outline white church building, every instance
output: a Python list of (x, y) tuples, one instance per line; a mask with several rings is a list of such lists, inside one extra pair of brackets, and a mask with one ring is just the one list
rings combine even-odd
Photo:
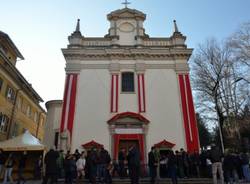
[(110, 27), (107, 34), (103, 37), (86, 37), (81, 33), (79, 19), (75, 31), (68, 37), (69, 45), (62, 50), (66, 63), (66, 74), (65, 87), (59, 131), (61, 148), (74, 150), (94, 146), (104, 146), (110, 153), (112, 158), (116, 159), (120, 148), (127, 148), (132, 144), (136, 144), (140, 151), (142, 162), (146, 162), (146, 156), (152, 146), (176, 150), (182, 148), (190, 152), (199, 150), (199, 140), (189, 76), (188, 60), (193, 52), (185, 43), (186, 37), (178, 30), (175, 20), (173, 34), (169, 37), (151, 37), (147, 35), (143, 25), (146, 18), (145, 14), (137, 10), (126, 7), (107, 14), (107, 18), (110, 23)]

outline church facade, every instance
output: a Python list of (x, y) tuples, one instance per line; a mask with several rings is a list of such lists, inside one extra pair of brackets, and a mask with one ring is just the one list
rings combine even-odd
[(199, 141), (189, 75), (188, 60), (192, 53), (192, 49), (188, 48), (185, 42), (186, 37), (180, 33), (174, 20), (174, 33), (168, 38), (151, 37), (146, 34), (143, 24), (147, 16), (140, 11), (128, 8), (123, 8), (110, 13), (106, 16), (110, 24), (108, 34), (103, 37), (86, 37), (81, 33), (79, 19), (75, 30), (69, 37), (69, 45), (62, 50), (66, 63), (66, 77), (60, 129), (60, 148), (74, 150), (93, 145), (100, 145), (105, 147), (111, 154), (113, 158), (117, 160), (118, 152), (121, 148), (127, 148), (132, 144), (136, 144), (140, 151), (142, 161), (146, 161), (146, 156), (151, 147), (155, 145), (161, 148), (177, 150), (183, 148), (190, 152), (199, 151)]

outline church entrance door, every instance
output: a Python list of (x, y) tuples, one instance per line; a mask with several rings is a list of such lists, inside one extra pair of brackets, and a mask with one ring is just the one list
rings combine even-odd
[(140, 147), (139, 149), (139, 141), (137, 140), (120, 140), (119, 145), (119, 150), (124, 149), (125, 149), (125, 152), (128, 153), (129, 149), (132, 145), (135, 145), (139, 151)]
[(113, 137), (113, 157), (116, 161), (118, 158), (118, 154), (120, 150), (122, 147), (126, 149), (127, 152), (129, 148), (132, 144), (135, 144), (139, 150), (140, 152), (140, 159), (142, 164), (145, 164), (145, 149), (144, 134), (114, 134)]

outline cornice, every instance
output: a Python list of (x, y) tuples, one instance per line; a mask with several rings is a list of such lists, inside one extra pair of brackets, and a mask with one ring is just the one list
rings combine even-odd
[(188, 60), (192, 53), (193, 49), (173, 48), (174, 49), (166, 48), (112, 48), (98, 48), (92, 49), (86, 48), (82, 48), (80, 49), (77, 48), (73, 49), (62, 49), (62, 51), (67, 62), (71, 60), (132, 60), (166, 60), (183, 59)]
[(138, 72), (144, 72), (148, 69), (172, 69), (179, 73), (182, 72), (188, 72), (189, 70), (188, 64), (187, 63), (177, 64), (170, 63), (162, 64), (152, 64), (142, 63), (128, 64), (116, 63), (115, 67), (113, 63), (108, 64), (89, 64), (71, 63), (67, 63), (65, 69), (67, 73), (78, 72), (78, 74), (81, 70), (92, 69), (104, 69), (108, 70), (112, 73), (119, 73), (121, 70), (126, 69), (130, 69), (134, 70)]
[(1, 66), (5, 72), (6, 71), (17, 84), (20, 85), (23, 90), (27, 92), (26, 93), (36, 101), (41, 102), (43, 102), (43, 100), (40, 96), (33, 88), (29, 82), (28, 84), (28, 82), (15, 66), (11, 63), (7, 57), (5, 57), (0, 51), (0, 56), (3, 60), (4, 62), (0, 64), (0, 68)]

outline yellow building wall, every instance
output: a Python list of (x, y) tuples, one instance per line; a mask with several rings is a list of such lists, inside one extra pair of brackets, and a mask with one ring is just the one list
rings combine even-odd
[[(46, 115), (39, 105), (36, 104), (25, 92), (21, 90), (17, 90), (17, 84), (15, 84), (15, 82), (10, 80), (10, 76), (6, 76), (6, 72), (5, 74), (0, 68), (0, 78), (3, 80), (3, 84), (0, 93), (0, 113), (2, 112), (4, 114), (8, 116), (10, 120), (9, 121), (11, 121), (11, 117), (13, 118), (12, 123), (12, 131), (14, 127), (15, 122), (17, 125), (16, 136), (22, 134), (25, 129), (29, 130), (31, 134), (35, 136), (41, 140), (43, 140), (44, 130), (44, 124), (46, 117)], [(12, 112), (15, 104), (6, 98), (6, 94), (7, 86), (8, 86), (12, 87), (17, 95), (17, 96), (14, 114)], [(0, 141), (7, 139), (7, 132), (1, 132), (0, 130)], [(37, 112), (38, 118), (37, 122), (35, 122), (34, 116), (35, 112)], [(30, 106), (31, 113), (31, 117), (27, 112), (27, 107)], [(22, 99), (21, 103), (18, 99)], [(10, 134), (9, 138), (13, 137)], [(10, 126), (10, 122), (9, 123)]]

